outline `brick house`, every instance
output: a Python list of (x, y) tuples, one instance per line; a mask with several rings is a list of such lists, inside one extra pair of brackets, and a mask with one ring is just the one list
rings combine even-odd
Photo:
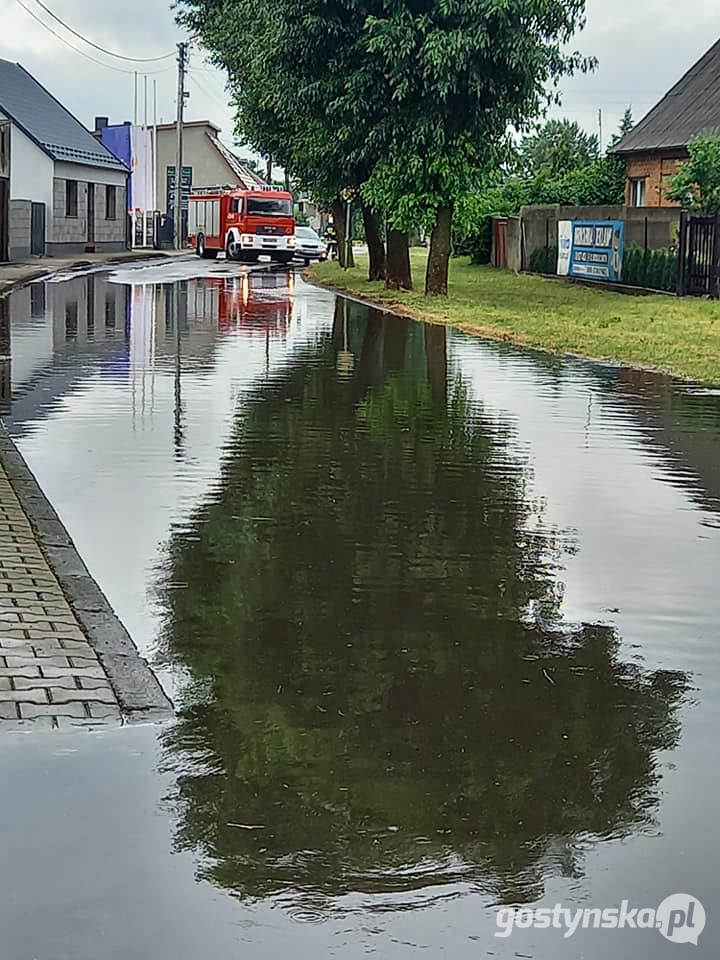
[(0, 59), (0, 260), (21, 260), (33, 255), (56, 255), (125, 249), (127, 245), (127, 192), (128, 169), (19, 64)]
[(624, 157), (627, 165), (626, 206), (668, 207), (677, 205), (667, 198), (668, 178), (677, 172), (678, 163), (688, 159), (687, 144), (697, 135), (703, 133), (720, 133), (720, 41), (718, 41), (682, 78), (664, 97), (614, 148), (614, 152)]

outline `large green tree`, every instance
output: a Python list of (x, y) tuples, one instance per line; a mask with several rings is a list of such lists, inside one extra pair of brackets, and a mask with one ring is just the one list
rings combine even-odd
[(597, 135), (589, 134), (581, 128), (577, 122), (565, 119), (559, 120), (554, 119), (548, 121), (534, 133), (524, 138), (520, 144), (519, 156), (522, 173), (528, 177), (541, 177), (557, 178), (588, 165), (599, 157), (599, 141)]
[[(214, 62), (228, 71), (236, 114), (238, 133), (263, 154), (271, 155), (308, 189), (316, 200), (332, 210), (338, 235), (341, 264), (345, 263), (345, 206), (340, 194), (347, 188), (358, 190), (381, 154), (384, 89), (359, 71), (363, 50), (360, 40), (367, 15), (363, 7), (351, 3), (314, 0), (276, 0), (271, 4), (257, 0), (180, 0), (178, 16), (181, 22), (202, 40)], [(370, 279), (381, 279), (384, 275), (384, 246), (379, 212), (365, 202), (363, 212), (370, 253)]]
[(565, 53), (566, 44), (584, 20), (585, 0), (440, 0), (420, 4), (413, 0), (276, 0), (271, 5), (257, 0), (181, 0), (180, 20), (200, 35), (216, 61), (228, 69), (237, 104), (240, 131), (255, 147), (275, 156), (302, 177), (335, 193), (339, 183), (359, 187), (373, 209), (386, 211), (394, 232), (420, 223), (433, 230), (425, 287), (427, 293), (446, 293), (453, 207), (483, 169), (495, 160), (497, 147), (510, 124), (520, 129), (546, 103), (548, 86), (561, 75), (586, 64), (579, 55)]
[(366, 46), (371, 57), (366, 66), (384, 78), (395, 134), (384, 159), (376, 165), (367, 190), (393, 211), (403, 226), (413, 219), (432, 229), (426, 279), (426, 294), (446, 294), (453, 209), (481, 175), (497, 162), (498, 150), (509, 126), (521, 129), (542, 110), (548, 99), (548, 88), (564, 74), (589, 65), (581, 56), (564, 52), (576, 29), (584, 23), (585, 0), (443, 0), (420, 4), (413, 0), (384, 4), (381, 14), (367, 18)]

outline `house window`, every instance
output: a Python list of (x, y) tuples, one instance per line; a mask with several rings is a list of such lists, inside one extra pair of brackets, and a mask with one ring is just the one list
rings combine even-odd
[(645, 178), (630, 178), (630, 206), (635, 207), (644, 207), (646, 198), (646, 182)]
[(65, 183), (65, 217), (77, 218), (78, 214), (78, 182), (73, 180), (67, 180)]
[(116, 220), (116, 186), (106, 185), (105, 192), (105, 220)]

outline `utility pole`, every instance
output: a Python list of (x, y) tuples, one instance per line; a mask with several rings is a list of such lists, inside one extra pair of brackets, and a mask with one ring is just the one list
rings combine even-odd
[(157, 191), (158, 184), (157, 179), (157, 125), (158, 121), (157, 106), (157, 81), (154, 77), (153, 82), (153, 124), (152, 147), (153, 174), (152, 177), (152, 207), (153, 211), (159, 210)]
[(182, 178), (183, 156), (183, 124), (185, 97), (185, 80), (187, 44), (183, 42), (177, 44), (178, 50), (178, 80), (176, 130), (177, 138), (175, 176), (175, 190), (173, 216), (174, 236), (174, 243), (175, 249), (181, 249), (183, 244), (182, 227)]
[(351, 213), (352, 195), (350, 191), (346, 191), (346, 219), (345, 232), (346, 250), (345, 255), (344, 268), (349, 269), (352, 256), (352, 244)]
[(599, 137), (599, 141), (600, 153), (602, 156), (603, 150), (603, 112), (601, 107), (598, 111)]

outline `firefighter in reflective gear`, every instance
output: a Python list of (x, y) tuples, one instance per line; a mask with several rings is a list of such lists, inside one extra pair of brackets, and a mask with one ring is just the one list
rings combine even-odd
[(333, 222), (331, 220), (326, 229), (324, 238), (327, 245), (328, 256), (332, 261), (338, 258), (338, 239), (336, 230)]

